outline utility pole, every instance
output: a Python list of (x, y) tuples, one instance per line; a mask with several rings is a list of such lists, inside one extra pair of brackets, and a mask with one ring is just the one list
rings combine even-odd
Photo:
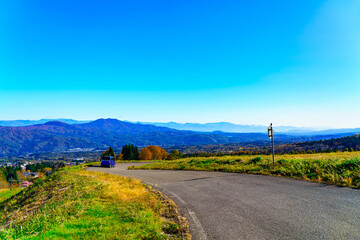
[(274, 153), (274, 131), (272, 125), (272, 123), (270, 123), (270, 126), (268, 128), (268, 135), (272, 142), (272, 151), (273, 165), (275, 164)]

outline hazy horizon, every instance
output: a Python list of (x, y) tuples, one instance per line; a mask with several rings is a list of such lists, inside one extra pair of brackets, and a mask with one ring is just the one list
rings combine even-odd
[[(55, 120), (72, 120), (82, 122), (88, 122), (97, 120), (102, 119), (116, 119), (120, 121), (135, 123), (149, 124), (154, 123), (160, 123), (167, 124), (165, 123), (187, 124), (218, 124), (225, 123), (238, 125), (251, 126), (267, 126), (270, 124), (248, 124), (229, 122), (220, 121), (218, 122), (179, 122), (171, 121), (165, 122), (161, 122), (133, 121), (124, 119), (112, 118), (104, 118), (104, 117), (96, 119), (83, 119), (65, 118), (61, 117), (59, 118), (51, 118), (29, 119), (0, 119), (0, 123), (2, 121), (28, 121)], [(334, 127), (326, 126), (313, 127), (311, 126), (301, 126), (283, 125), (279, 125), (275, 123), (273, 123), (274, 128), (275, 127), (287, 127), (304, 128), (318, 130), (335, 129)], [(346, 128), (344, 127), (339, 127), (342, 128)], [(354, 128), (358, 128), (360, 127), (356, 127)]]

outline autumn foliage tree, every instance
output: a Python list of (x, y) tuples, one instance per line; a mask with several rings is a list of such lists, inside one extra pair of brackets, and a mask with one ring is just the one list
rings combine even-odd
[(143, 148), (142, 150), (141, 148), (140, 155), (140, 160), (152, 160), (152, 155), (151, 151), (147, 148)]
[(119, 153), (121, 154), (116, 155), (116, 160), (123, 160), (123, 154)]
[(162, 160), (166, 159), (168, 155), (165, 149), (162, 148), (157, 146), (151, 145), (141, 149), (140, 155), (140, 159), (143, 160)]

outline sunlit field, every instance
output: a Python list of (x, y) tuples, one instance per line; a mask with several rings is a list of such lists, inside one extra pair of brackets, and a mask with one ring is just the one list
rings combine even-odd
[(21, 188), (17, 188), (12, 190), (8, 189), (0, 189), (0, 202), (1, 202), (15, 195), (24, 189)]
[(129, 169), (149, 169), (184, 170), (214, 171), (235, 172), (242, 173), (261, 174), (288, 177), (324, 183), (351, 187), (360, 188), (360, 152), (335, 152), (333, 153), (303, 154), (290, 154), (275, 156), (275, 165), (272, 164), (272, 155), (253, 155), (233, 156), (211, 157), (203, 158), (199, 157), (182, 159), (178, 160), (158, 162), (146, 165), (135, 167)]

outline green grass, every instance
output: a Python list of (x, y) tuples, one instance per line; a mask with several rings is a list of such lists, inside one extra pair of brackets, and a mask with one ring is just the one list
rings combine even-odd
[(149, 169), (184, 170), (215, 171), (232, 172), (258, 174), (281, 176), (338, 185), (351, 187), (360, 188), (360, 152), (343, 153), (300, 154), (292, 155), (282, 155), (276, 157), (276, 164), (272, 166), (272, 157), (268, 155), (248, 156), (229, 156), (201, 158), (189, 158), (172, 161), (166, 161), (149, 164), (136, 167), (133, 166), (129, 169)]
[(11, 197), (15, 195), (24, 189), (20, 188), (16, 188), (12, 190), (6, 189), (1, 189), (0, 192), (0, 203)]
[[(175, 208), (170, 204), (166, 204), (158, 194), (144, 185), (138, 180), (102, 173), (86, 171), (80, 166), (59, 171), (44, 179), (38, 180), (35, 184), (4, 201), (0, 202), (0, 239), (127, 239), (178, 239), (186, 236), (186, 231), (182, 225), (167, 218), (166, 213), (168, 208)], [(169, 224), (175, 224), (177, 231), (172, 233), (174, 227), (169, 228)]]

